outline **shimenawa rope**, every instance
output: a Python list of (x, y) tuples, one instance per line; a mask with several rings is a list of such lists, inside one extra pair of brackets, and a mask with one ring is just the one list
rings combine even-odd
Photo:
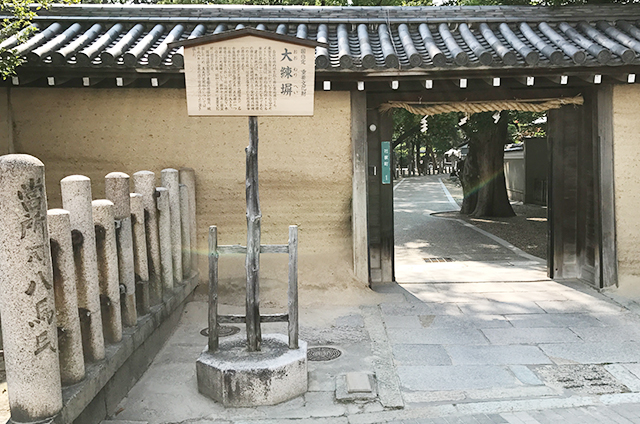
[(456, 112), (476, 113), (506, 110), (510, 110), (534, 112), (543, 112), (552, 109), (557, 109), (566, 105), (582, 105), (584, 102), (583, 96), (579, 95), (571, 98), (561, 98), (530, 100), (512, 100), (485, 102), (458, 102), (430, 104), (421, 104), (398, 102), (390, 102), (382, 104), (379, 108), (382, 113), (395, 108), (402, 108), (412, 113), (419, 115), (433, 115), (445, 113)]

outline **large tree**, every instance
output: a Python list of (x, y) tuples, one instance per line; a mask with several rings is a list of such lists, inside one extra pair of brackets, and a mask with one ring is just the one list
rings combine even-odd
[(505, 111), (498, 113), (486, 112), (473, 114), (462, 127), (467, 137), (469, 145), (469, 152), (466, 158), (461, 178), (464, 194), (464, 198), (461, 213), (476, 216), (495, 216), (502, 217), (515, 216), (507, 195), (503, 164), (504, 152), (504, 146), (508, 140), (509, 113)]

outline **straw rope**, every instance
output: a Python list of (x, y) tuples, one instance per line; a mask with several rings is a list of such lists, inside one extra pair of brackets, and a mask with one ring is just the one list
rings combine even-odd
[(403, 108), (412, 113), (419, 115), (433, 115), (445, 113), (456, 112), (476, 113), (506, 110), (510, 110), (534, 112), (543, 112), (552, 109), (557, 109), (566, 105), (582, 105), (584, 102), (583, 96), (579, 95), (571, 98), (561, 98), (530, 100), (513, 100), (482, 102), (458, 102), (430, 104), (426, 103), (419, 104), (399, 102), (390, 102), (382, 104), (379, 108), (382, 113), (395, 108)]

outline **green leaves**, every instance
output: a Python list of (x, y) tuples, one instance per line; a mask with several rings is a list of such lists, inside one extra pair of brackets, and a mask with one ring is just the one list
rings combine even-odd
[[(1, 20), (0, 27), (0, 43), (14, 36), (18, 37), (18, 43), (24, 42), (37, 28), (30, 25), (40, 9), (47, 8), (54, 2), (50, 0), (41, 0), (39, 5), (35, 5), (29, 0), (0, 0), (0, 14), (10, 16)], [(11, 49), (0, 48), (0, 75), (3, 80), (15, 74), (16, 68), (22, 64), (23, 59), (14, 53)], [(62, 0), (59, 2), (65, 4), (78, 3), (80, 0)]]

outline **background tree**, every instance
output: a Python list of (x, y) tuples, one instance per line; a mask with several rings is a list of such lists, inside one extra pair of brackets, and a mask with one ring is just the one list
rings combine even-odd
[(400, 166), (409, 168), (410, 175), (414, 175), (414, 169), (418, 170), (419, 174), (425, 174), (430, 161), (434, 169), (438, 168), (443, 159), (445, 152), (465, 141), (458, 125), (461, 114), (456, 112), (425, 117), (413, 114), (403, 109), (394, 109), (394, 151)]
[(486, 112), (473, 114), (467, 121), (462, 128), (467, 137), (469, 145), (469, 150), (461, 177), (464, 194), (464, 198), (461, 213), (476, 216), (497, 216), (502, 217), (515, 216), (507, 195), (504, 171), (504, 146), (508, 139), (509, 111), (503, 111), (499, 113)]
[[(34, 5), (32, 0), (0, 0), (0, 15), (9, 15), (0, 22), (0, 46), (2, 42), (11, 37), (17, 36), (22, 40), (27, 38), (36, 29), (30, 25), (38, 10), (49, 7), (53, 2), (53, 0), (40, 0), (38, 5)], [(0, 75), (4, 79), (14, 74), (17, 67), (22, 63), (23, 59), (15, 54), (10, 50), (0, 47)], [(76, 3), (80, 0), (60, 0), (59, 3)]]

